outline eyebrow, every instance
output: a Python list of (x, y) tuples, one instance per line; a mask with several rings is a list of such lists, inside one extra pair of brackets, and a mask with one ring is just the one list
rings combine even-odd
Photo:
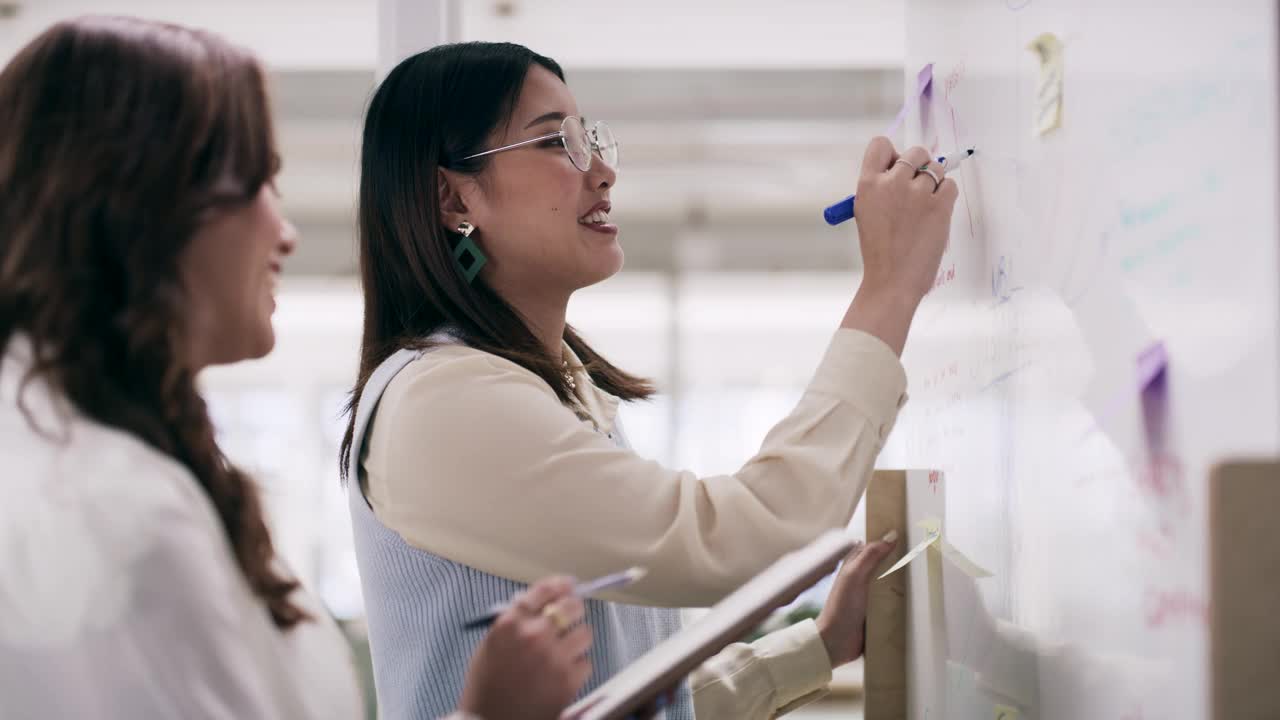
[(527, 124), (524, 129), (528, 129), (538, 124), (552, 120), (559, 120), (563, 121), (565, 117), (564, 113), (557, 111), (552, 111), (539, 116)]
[(524, 129), (528, 129), (538, 124), (553, 120), (563, 121), (567, 115), (559, 111), (551, 111), (539, 116), (527, 124)]

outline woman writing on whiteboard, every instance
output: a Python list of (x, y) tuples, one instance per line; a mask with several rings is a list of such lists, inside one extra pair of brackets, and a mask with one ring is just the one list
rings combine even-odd
[[(364, 129), (359, 204), (359, 250), (365, 305), (360, 371), (341, 459), (349, 490), (380, 700), (394, 712), (440, 711), (463, 683), (457, 664), (483, 636), (461, 628), (466, 619), (546, 573), (565, 571), (588, 578), (638, 564), (650, 569), (643, 581), (586, 606), (594, 636), (592, 688), (678, 629), (677, 607), (711, 605), (786, 552), (848, 522), (905, 395), (905, 375), (898, 359), (917, 305), (935, 278), (958, 189), (920, 147), (898, 155), (885, 137), (869, 143), (858, 187), (858, 225), (865, 269), (862, 282), (797, 408), (772, 429), (759, 452), (732, 475), (704, 477), (663, 466), (632, 453), (616, 415), (620, 402), (648, 398), (654, 388), (606, 360), (565, 322), (569, 296), (618, 272), (624, 260), (617, 227), (609, 223), (610, 191), (617, 180), (617, 146), (605, 125), (585, 122), (556, 62), (516, 45), (473, 43), (438, 47), (407, 59), (390, 73), (371, 100)], [(818, 628), (808, 623), (772, 639), (744, 667), (743, 686), (781, 707), (823, 681), (831, 659)], [(669, 716), (690, 717), (693, 700), (707, 716), (737, 717), (743, 697), (680, 693)]]

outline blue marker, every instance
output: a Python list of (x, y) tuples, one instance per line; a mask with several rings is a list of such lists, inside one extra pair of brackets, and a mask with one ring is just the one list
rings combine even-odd
[[(854, 217), (855, 194), (850, 196), (826, 208), (823, 213), (824, 218), (828, 224), (834, 226), (844, 222)], [(949, 172), (960, 165), (966, 159), (975, 154), (977, 147), (972, 147), (964, 151), (960, 151), (938, 157), (937, 162), (944, 166), (944, 170)], [(952, 158), (948, 165), (948, 157)]]

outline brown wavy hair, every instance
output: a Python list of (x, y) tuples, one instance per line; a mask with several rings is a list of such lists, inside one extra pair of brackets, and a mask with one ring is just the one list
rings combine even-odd
[(186, 326), (187, 302), (178, 260), (202, 222), (252, 202), (279, 167), (262, 68), (250, 54), (210, 34), (162, 23), (115, 17), (87, 17), (58, 23), (23, 48), (0, 74), (0, 352), (20, 336), (30, 343), (32, 364), (23, 384), (40, 378), (91, 419), (134, 435), (190, 470), (214, 504), (242, 573), (279, 628), (291, 628), (308, 615), (290, 599), (299, 582), (280, 571), (256, 485), (221, 453), (204, 400), (197, 391)]

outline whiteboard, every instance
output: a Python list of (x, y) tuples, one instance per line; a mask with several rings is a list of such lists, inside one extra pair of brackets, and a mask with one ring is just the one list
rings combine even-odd
[[(988, 613), (1021, 661), (1022, 687), (1002, 684), (948, 647), (944, 674), (917, 685), (942, 691), (954, 712), (987, 714), (997, 701), (1028, 717), (1142, 720), (1207, 716), (1206, 478), (1213, 462), (1231, 455), (1275, 455), (1280, 448), (1278, 199), (1276, 15), (1273, 3), (1256, 0), (907, 0), (907, 98), (915, 97), (918, 69), (933, 62), (932, 92), (907, 108), (904, 140), (940, 151), (976, 144), (980, 153), (956, 171), (961, 191), (937, 286), (921, 307), (905, 355), (912, 396), (881, 459), (885, 467), (932, 467), (945, 471), (947, 533), (953, 544), (995, 575), (975, 582), (977, 602), (968, 603), (958, 583), (944, 582), (947, 625), (964, 624), (967, 614)], [(1040, 62), (1027, 45), (1048, 31), (1063, 45), (1061, 127), (1037, 134)], [(1164, 377), (1144, 392), (1139, 357), (1155, 347), (1168, 355)], [(915, 716), (960, 717), (942, 706)]]

